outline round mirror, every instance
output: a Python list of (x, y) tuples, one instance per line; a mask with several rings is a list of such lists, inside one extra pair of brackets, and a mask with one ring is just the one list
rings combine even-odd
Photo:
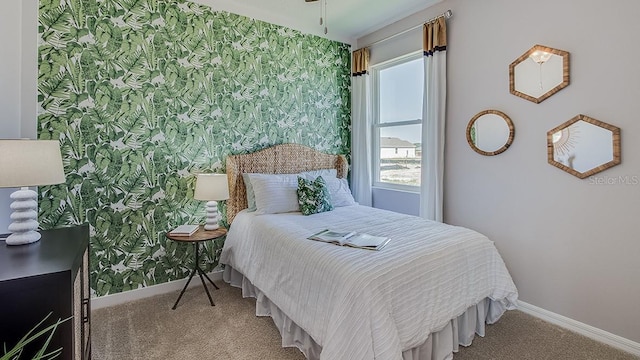
[(503, 152), (512, 144), (515, 132), (514, 126), (510, 118), (505, 114), (496, 110), (485, 110), (475, 115), (470, 121), (468, 125), (466, 134), (468, 143), (473, 150), (482, 155), (490, 156), (499, 154)]

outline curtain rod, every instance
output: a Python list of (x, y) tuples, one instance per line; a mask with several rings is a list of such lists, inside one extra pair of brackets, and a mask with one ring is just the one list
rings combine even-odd
[(443, 18), (448, 19), (452, 16), (452, 10), (448, 10), (443, 13), (429, 20), (417, 25), (382, 39), (373, 42), (365, 46), (361, 46), (360, 48), (370, 47), (389, 40), (421, 27), (426, 23), (429, 23), (441, 17), (445, 17)]

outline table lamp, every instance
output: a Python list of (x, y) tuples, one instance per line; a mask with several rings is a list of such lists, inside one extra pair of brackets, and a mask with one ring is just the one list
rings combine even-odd
[(65, 182), (65, 177), (59, 143), (55, 140), (0, 140), (0, 187), (5, 188), (22, 187), (9, 196), (13, 201), (10, 206), (13, 211), (10, 217), (12, 222), (7, 229), (12, 233), (6, 240), (6, 245), (19, 245), (32, 243), (38, 241), (42, 235), (38, 232), (37, 192), (28, 188), (30, 186), (51, 185)]
[(203, 230), (214, 230), (218, 228), (218, 218), (217, 201), (229, 199), (228, 179), (226, 174), (197, 174), (194, 199), (207, 201), (206, 206), (206, 223)]

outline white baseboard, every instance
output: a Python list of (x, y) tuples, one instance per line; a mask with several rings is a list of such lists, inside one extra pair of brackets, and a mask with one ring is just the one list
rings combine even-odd
[[(183, 279), (146, 287), (100, 297), (92, 298), (91, 301), (91, 307), (93, 310), (117, 305), (153, 296), (181, 290), (184, 286), (188, 279)], [(222, 280), (223, 270), (215, 270), (207, 275), (214, 281)], [(200, 279), (196, 277), (194, 277), (188, 287), (191, 288), (197, 286), (202, 286)]]
[(640, 356), (640, 343), (633, 341), (597, 328), (566, 317), (518, 300), (518, 310), (548, 322), (567, 329), (608, 345), (632, 354)]

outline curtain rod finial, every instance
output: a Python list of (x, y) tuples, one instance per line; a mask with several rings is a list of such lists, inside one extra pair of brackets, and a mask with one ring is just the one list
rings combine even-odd
[(447, 10), (444, 14), (444, 17), (448, 19), (449, 18), (452, 16), (452, 12), (451, 10)]

